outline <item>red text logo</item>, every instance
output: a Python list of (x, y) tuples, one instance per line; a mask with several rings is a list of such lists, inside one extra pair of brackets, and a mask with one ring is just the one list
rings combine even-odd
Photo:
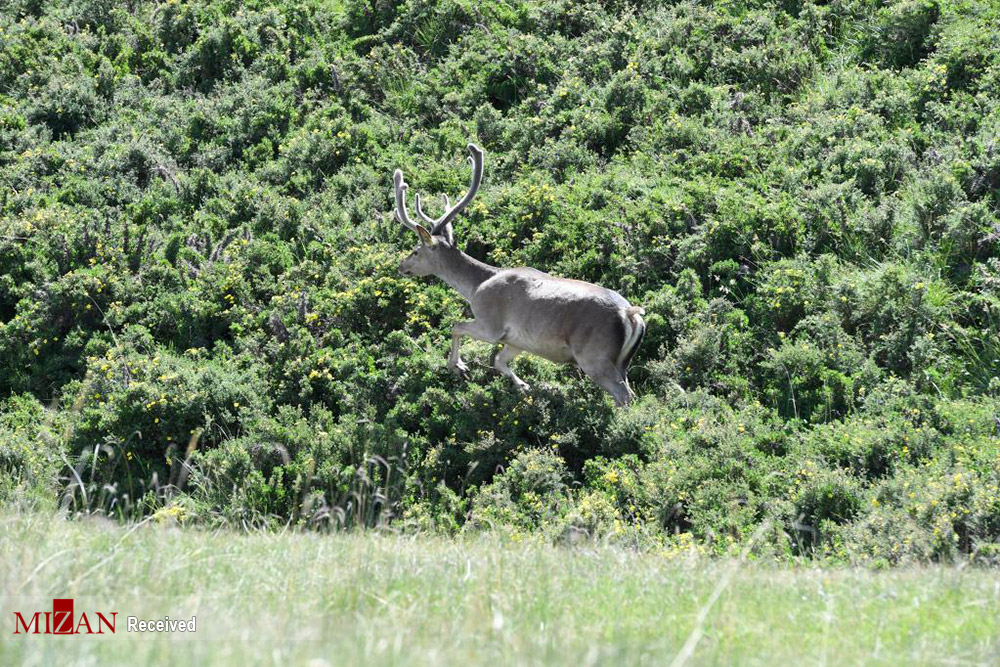
[(27, 618), (19, 612), (14, 612), (15, 621), (14, 634), (46, 634), (63, 635), (86, 634), (105, 634), (105, 629), (114, 635), (117, 612), (110, 612), (106, 615), (100, 612), (92, 612), (90, 618), (85, 611), (76, 616), (74, 612), (74, 599), (53, 599), (52, 611), (36, 612)]

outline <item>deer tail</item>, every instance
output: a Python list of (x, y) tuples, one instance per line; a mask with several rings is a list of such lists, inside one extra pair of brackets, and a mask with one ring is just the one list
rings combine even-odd
[(626, 332), (625, 341), (620, 352), (618, 360), (618, 365), (624, 375), (642, 339), (645, 332), (645, 324), (641, 316), (645, 314), (645, 310), (641, 307), (635, 306), (631, 306), (623, 310), (626, 328)]

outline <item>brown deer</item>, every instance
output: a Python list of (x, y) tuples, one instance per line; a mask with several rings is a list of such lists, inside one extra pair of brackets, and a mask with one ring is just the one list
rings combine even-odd
[(475, 319), (455, 324), (448, 366), (455, 373), (467, 377), (467, 367), (460, 358), (459, 349), (462, 335), (503, 346), (493, 356), (492, 366), (512, 380), (519, 390), (526, 392), (531, 388), (510, 369), (509, 364), (520, 352), (528, 352), (558, 363), (574, 363), (597, 384), (612, 395), (618, 405), (627, 405), (634, 396), (627, 379), (627, 370), (644, 334), (643, 308), (632, 305), (617, 292), (586, 282), (555, 277), (529, 267), (509, 268), (494, 267), (470, 257), (456, 247), (452, 222), (471, 202), (481, 185), (483, 170), (483, 150), (469, 143), (472, 178), (468, 191), (454, 207), (445, 196), (445, 214), (434, 220), (422, 211), (419, 194), (415, 198), (416, 211), (426, 227), (412, 221), (407, 212), (405, 197), (407, 187), (400, 169), (394, 173), (395, 215), (401, 223), (418, 234), (421, 244), (399, 264), (402, 275), (422, 276), (435, 275), (458, 291), (470, 305)]

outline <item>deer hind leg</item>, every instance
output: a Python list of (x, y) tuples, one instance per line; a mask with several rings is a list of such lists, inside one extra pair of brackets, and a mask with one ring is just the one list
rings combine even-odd
[(498, 332), (492, 327), (477, 320), (469, 321), (456, 323), (453, 328), (452, 344), (448, 364), (449, 369), (456, 374), (467, 377), (468, 368), (460, 358), (459, 349), (462, 336), (468, 336), (474, 339), (496, 344), (502, 336), (502, 332)]
[(604, 390), (611, 394), (618, 406), (625, 406), (629, 404), (633, 395), (622, 372), (612, 360), (606, 360), (598, 362), (579, 362), (581, 370)]
[(519, 354), (524, 351), (505, 343), (494, 356), (492, 363), (493, 367), (512, 380), (517, 388), (524, 393), (530, 391), (530, 386), (522, 380), (509, 368), (508, 364)]

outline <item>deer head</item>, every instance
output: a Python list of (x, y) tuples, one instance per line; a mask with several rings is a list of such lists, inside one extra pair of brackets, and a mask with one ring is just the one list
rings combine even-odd
[(405, 275), (427, 276), (439, 274), (442, 268), (450, 263), (448, 258), (458, 250), (455, 248), (452, 221), (465, 209), (475, 196), (481, 184), (483, 168), (483, 151), (473, 144), (469, 144), (470, 161), (473, 171), (470, 186), (467, 192), (455, 206), (451, 207), (449, 198), (445, 195), (443, 199), (445, 213), (435, 220), (423, 212), (419, 193), (415, 197), (415, 209), (420, 219), (426, 226), (413, 222), (407, 211), (405, 198), (408, 186), (404, 180), (402, 171), (397, 169), (394, 174), (395, 215), (398, 221), (408, 228), (417, 233), (420, 239), (420, 245), (400, 263), (399, 272)]

